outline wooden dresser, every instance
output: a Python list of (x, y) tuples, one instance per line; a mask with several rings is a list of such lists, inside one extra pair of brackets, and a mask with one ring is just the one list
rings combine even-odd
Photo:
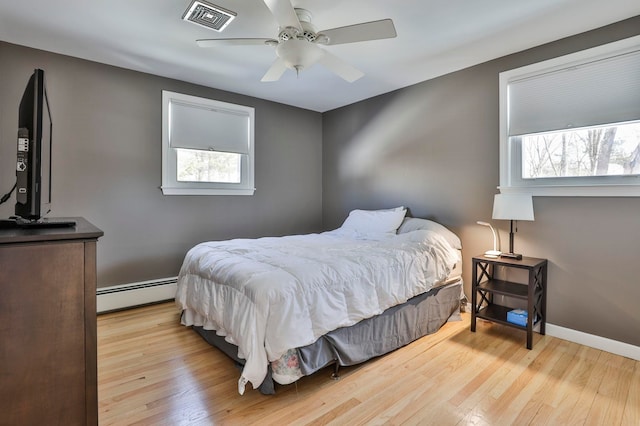
[(0, 425), (98, 425), (97, 396), (96, 280), (96, 241), (104, 233), (83, 218), (70, 218), (77, 222), (74, 228), (0, 229)]

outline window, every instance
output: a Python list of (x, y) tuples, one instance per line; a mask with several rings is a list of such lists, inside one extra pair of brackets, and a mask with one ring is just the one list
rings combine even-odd
[(640, 40), (639, 36), (506, 72), (500, 73), (500, 189), (504, 192), (525, 192), (536, 195), (601, 196), (640, 196)]
[(162, 182), (163, 195), (252, 195), (254, 191), (254, 108), (231, 104), (167, 91), (163, 91)]

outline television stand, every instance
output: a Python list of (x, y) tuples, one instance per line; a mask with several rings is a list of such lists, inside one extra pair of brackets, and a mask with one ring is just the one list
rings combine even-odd
[(0, 405), (0, 425), (98, 425), (96, 314), (96, 259), (97, 241), (104, 233), (81, 217), (66, 217), (61, 219), (77, 222), (75, 227), (48, 229), (0, 229)]
[(54, 219), (56, 218), (49, 219), (45, 218), (41, 218), (41, 219), (34, 221), (19, 219), (16, 220), (17, 226), (24, 229), (43, 228), (51, 228), (72, 227), (76, 225), (76, 222), (72, 220), (60, 219)]
[(19, 227), (15, 219), (1, 219), (0, 222), (0, 229), (18, 229)]

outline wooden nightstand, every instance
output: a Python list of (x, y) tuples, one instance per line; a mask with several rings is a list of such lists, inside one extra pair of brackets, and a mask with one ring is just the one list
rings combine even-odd
[[(546, 312), (547, 259), (524, 257), (520, 260), (505, 258), (488, 258), (481, 255), (473, 257), (472, 282), (472, 308), (471, 331), (476, 332), (476, 319), (480, 318), (526, 331), (527, 336), (526, 347), (532, 349), (534, 326), (539, 325), (539, 333), (545, 335)], [(517, 299), (526, 300), (528, 316), (526, 326), (520, 325), (507, 321), (507, 313), (513, 309), (493, 302), (495, 295), (502, 295)], [(494, 269), (498, 266), (528, 270), (528, 285), (494, 278)]]

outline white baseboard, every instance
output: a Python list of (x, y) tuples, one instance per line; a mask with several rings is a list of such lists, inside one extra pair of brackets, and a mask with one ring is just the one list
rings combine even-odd
[(170, 300), (174, 299), (177, 286), (177, 277), (167, 278), (147, 281), (107, 287), (102, 287), (97, 289), (97, 312), (101, 313), (129, 308), (147, 304)]
[(608, 352), (636, 360), (640, 360), (640, 347), (625, 343), (602, 337), (547, 323), (546, 326), (546, 334), (552, 336)]

